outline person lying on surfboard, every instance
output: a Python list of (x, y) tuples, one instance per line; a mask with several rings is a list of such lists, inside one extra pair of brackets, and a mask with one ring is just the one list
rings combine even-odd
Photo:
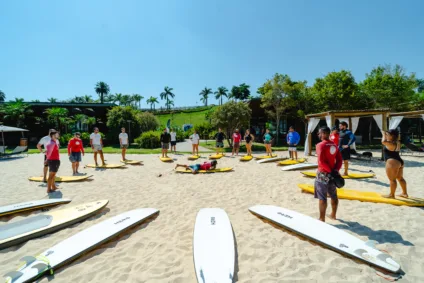
[(191, 170), (193, 174), (197, 174), (199, 171), (200, 170), (204, 170), (209, 171), (207, 170), (212, 170), (216, 169), (216, 166), (218, 162), (215, 160), (214, 160), (210, 162), (205, 162), (202, 164), (187, 165), (183, 164), (177, 164), (175, 168), (176, 170), (178, 167), (182, 167)]

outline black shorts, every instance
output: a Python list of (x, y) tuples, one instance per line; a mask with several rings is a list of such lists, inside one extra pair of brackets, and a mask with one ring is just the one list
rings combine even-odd
[(351, 158), (351, 152), (350, 148), (343, 148), (341, 151), (342, 159), (345, 160), (350, 160)]
[(54, 172), (54, 173), (58, 172), (58, 170), (60, 166), (60, 160), (47, 160), (49, 169), (49, 172)]
[(178, 142), (174, 141), (171, 141), (171, 146), (176, 146), (176, 143)]

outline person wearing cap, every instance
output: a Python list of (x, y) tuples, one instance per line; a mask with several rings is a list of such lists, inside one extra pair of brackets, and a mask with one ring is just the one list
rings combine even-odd
[(106, 164), (104, 160), (104, 157), (102, 149), (103, 148), (103, 144), (101, 134), (100, 135), (99, 130), (96, 126), (94, 129), (94, 131), (90, 136), (90, 144), (94, 154), (94, 157), (95, 165), (98, 166), (97, 157), (98, 152), (99, 154), (102, 162), (102, 166), (105, 166)]
[[(51, 141), (50, 133), (53, 132), (58, 132), (54, 129), (49, 129), (49, 131), (48, 135), (41, 138), (37, 145), (37, 149), (44, 155), (43, 168), (43, 182), (47, 182), (47, 175), (48, 169), (47, 158), (45, 153), (46, 149), (46, 145)], [(60, 140), (56, 139), (56, 142), (58, 146), (60, 146), (59, 141)], [(43, 149), (44, 146), (44, 151)]]
[(120, 148), (121, 148), (122, 161), (126, 161), (126, 151), (129, 145), (129, 140), (128, 135), (125, 131), (125, 128), (123, 127), (121, 128), (121, 132), (119, 135)]
[(339, 132), (339, 149), (341, 153), (344, 164), (344, 176), (348, 176), (348, 172), (349, 162), (351, 155), (351, 151), (350, 147), (356, 140), (356, 138), (354, 134), (349, 130), (348, 129), (348, 125), (346, 122), (342, 121), (339, 126), (340, 131)]
[(78, 171), (79, 167), (79, 163), (82, 161), (81, 154), (84, 155), (84, 150), (82, 141), (80, 138), (81, 134), (78, 132), (76, 132), (73, 138), (69, 140), (68, 147), (68, 155), (69, 159), (72, 164), (73, 175), (77, 175), (81, 174)]
[(390, 182), (390, 193), (387, 195), (383, 195), (383, 197), (390, 198), (395, 198), (395, 192), (397, 188), (397, 181), (401, 185), (402, 193), (398, 195), (399, 197), (408, 198), (407, 188), (407, 184), (403, 176), (404, 162), (400, 156), (401, 143), (399, 139), (399, 132), (395, 129), (390, 129), (392, 130), (382, 132), (382, 143), (384, 146), (383, 154), (384, 152), (384, 159), (386, 163), (386, 173), (388, 178)]
[(335, 126), (333, 127), (332, 127), (330, 136), (330, 140), (337, 145), (339, 145), (339, 135), (338, 130), (336, 126)]
[(47, 162), (49, 169), (49, 175), (47, 181), (47, 193), (51, 193), (58, 189), (58, 188), (55, 183), (55, 178), (60, 166), (60, 161), (59, 146), (57, 142), (57, 136), (58, 136), (56, 131), (52, 131), (49, 135), (50, 136), (50, 140), (46, 145), (45, 143), (46, 153)]
[(300, 136), (295, 130), (293, 126), (290, 126), (289, 128), (289, 132), (287, 136), (288, 149), (290, 158), (293, 160), (293, 159), (297, 160), (297, 145), (300, 141)]

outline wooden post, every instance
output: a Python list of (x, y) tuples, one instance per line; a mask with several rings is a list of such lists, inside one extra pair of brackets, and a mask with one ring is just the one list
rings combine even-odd
[(350, 116), (348, 120), (349, 122), (349, 127), (348, 127), (352, 132), (352, 120)]
[(335, 117), (334, 113), (332, 113), (330, 114), (331, 120), (331, 127), (330, 128), (334, 126), (335, 126)]

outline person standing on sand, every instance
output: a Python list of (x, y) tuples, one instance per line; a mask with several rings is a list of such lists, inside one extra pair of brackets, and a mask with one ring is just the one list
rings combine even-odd
[(344, 121), (340, 123), (339, 128), (340, 129), (339, 136), (339, 149), (341, 153), (344, 164), (344, 176), (348, 176), (348, 172), (349, 162), (351, 155), (351, 151), (350, 147), (356, 140), (356, 138), (354, 134), (349, 130), (348, 129), (348, 124)]
[(225, 134), (223, 133), (221, 128), (219, 128), (218, 131), (219, 132), (215, 134), (214, 138), (216, 141), (216, 153), (217, 155), (223, 152), (224, 144)]
[(171, 128), (171, 134), (170, 132), (171, 140), (171, 153), (173, 150), (175, 155), (176, 153), (176, 145), (177, 141), (176, 137), (176, 133), (173, 128), (172, 130)]
[(298, 159), (297, 152), (297, 145), (300, 141), (300, 136), (295, 130), (293, 126), (290, 126), (289, 128), (289, 132), (287, 136), (287, 142), (289, 147), (288, 149), (290, 158), (293, 160), (293, 159), (297, 160)]
[(386, 173), (388, 178), (390, 182), (390, 195), (383, 195), (383, 197), (388, 198), (395, 198), (395, 192), (397, 188), (397, 181), (401, 185), (402, 192), (398, 197), (408, 198), (407, 189), (407, 184), (403, 176), (404, 162), (401, 158), (399, 153), (401, 147), (401, 143), (399, 139), (399, 131), (393, 129), (386, 132), (382, 131), (382, 143), (385, 147), (384, 148), (384, 157), (386, 164)]
[(192, 135), (189, 137), (192, 143), (192, 154), (195, 155), (199, 155), (198, 149), (199, 145), (200, 138), (196, 130), (194, 130)]
[[(42, 153), (43, 153), (43, 148), (41, 147), (44, 147), (44, 160), (43, 165), (44, 163), (43, 172), (43, 182), (47, 182), (47, 176), (48, 168), (47, 157), (45, 153), (46, 149), (46, 145), (51, 141), (50, 133), (52, 132), (56, 132), (56, 130), (54, 129), (50, 129), (48, 135), (43, 137), (38, 143), (37, 145), (37, 149)], [(59, 147), (59, 141), (57, 138), (56, 141)]]
[(319, 214), (320, 212), (319, 220), (325, 222), (325, 215), (327, 207), (327, 196), (329, 195), (331, 199), (332, 212), (329, 217), (332, 219), (336, 219), (336, 214), (338, 206), (337, 188), (332, 178), (331, 173), (335, 171), (339, 171), (342, 165), (342, 157), (340, 152), (335, 144), (329, 140), (330, 130), (328, 127), (321, 127), (318, 134), (321, 142), (316, 145), (316, 151), (318, 158), (318, 166), (314, 189), (314, 196), (319, 199)]
[(241, 134), (239, 133), (239, 129), (235, 129), (235, 131), (232, 136), (233, 142), (232, 156), (233, 156), (235, 152), (238, 157), (239, 148), (240, 150)]
[(160, 139), (162, 150), (162, 158), (166, 157), (167, 158), (168, 158), (167, 154), (169, 147), (169, 145), (171, 138), (170, 134), (168, 133), (166, 128), (164, 128), (163, 132), (160, 137)]
[(77, 131), (74, 135), (74, 138), (70, 139), (70, 140), (68, 144), (68, 155), (69, 159), (72, 164), (73, 176), (81, 174), (78, 171), (79, 167), (79, 163), (82, 161), (81, 154), (84, 155), (84, 150), (82, 141), (80, 138), (81, 134)]
[(247, 129), (245, 133), (244, 139), (246, 143), (246, 147), (247, 153), (248, 156), (252, 156), (252, 146), (254, 138), (255, 137), (251, 134), (249, 129)]
[(272, 137), (269, 130), (270, 129), (266, 129), (265, 133), (263, 137), (264, 142), (266, 150), (267, 155), (272, 157), (272, 151), (271, 147)]
[(49, 193), (53, 192), (59, 188), (55, 185), (55, 181), (56, 173), (57, 173), (60, 166), (60, 162), (59, 147), (57, 141), (57, 132), (53, 131), (51, 132), (50, 133), (50, 142), (45, 145), (46, 147), (46, 152), (47, 162), (49, 169), (49, 176), (47, 182), (47, 193)]
[(339, 135), (338, 130), (336, 126), (335, 125), (332, 129), (330, 136), (330, 140), (337, 145), (339, 145)]
[(126, 161), (126, 151), (129, 146), (129, 140), (128, 135), (125, 131), (125, 128), (123, 127), (121, 128), (121, 132), (119, 135), (120, 148), (121, 148), (122, 161)]
[(92, 149), (94, 153), (94, 156), (95, 166), (98, 166), (97, 157), (98, 152), (99, 154), (102, 162), (102, 166), (105, 166), (106, 164), (104, 160), (104, 157), (102, 149), (103, 148), (103, 144), (101, 134), (100, 135), (99, 130), (96, 126), (94, 129), (94, 131), (90, 136), (90, 144)]

